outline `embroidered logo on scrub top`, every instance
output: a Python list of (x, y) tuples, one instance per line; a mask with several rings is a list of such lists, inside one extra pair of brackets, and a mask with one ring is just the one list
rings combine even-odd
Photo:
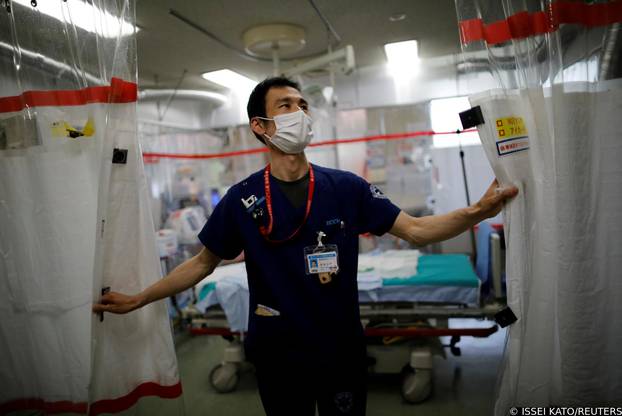
[(342, 413), (348, 413), (352, 410), (353, 404), (353, 396), (352, 392), (339, 392), (334, 397), (334, 402), (338, 410)]
[(374, 198), (383, 199), (387, 199), (387, 198), (380, 190), (377, 186), (372, 184), (371, 186), (370, 184), (370, 190)]

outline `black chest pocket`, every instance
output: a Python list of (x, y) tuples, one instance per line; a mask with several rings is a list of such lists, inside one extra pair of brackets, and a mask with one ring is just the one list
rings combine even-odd
[(327, 235), (327, 242), (336, 241), (342, 241), (347, 235), (346, 223), (344, 219), (340, 218), (336, 218), (325, 221), (324, 225), (325, 231), (324, 231)]
[(336, 192), (331, 192), (328, 194), (334, 197), (318, 200), (318, 205), (312, 209), (318, 209), (320, 214), (314, 219), (312, 228), (315, 237), (320, 230), (327, 235), (322, 240), (324, 244), (340, 244), (345, 241), (352, 229), (352, 224), (349, 224), (349, 220), (345, 216), (345, 208), (343, 205), (344, 201), (341, 201)]
[(339, 215), (334, 215), (332, 216), (324, 216), (319, 220), (314, 222), (313, 232), (316, 237), (319, 232), (323, 232), (326, 236), (321, 240), (325, 244), (335, 244), (340, 245), (346, 240), (351, 230), (348, 223)]

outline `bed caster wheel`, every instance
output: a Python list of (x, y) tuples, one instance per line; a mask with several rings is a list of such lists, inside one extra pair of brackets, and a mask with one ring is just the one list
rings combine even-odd
[(417, 370), (410, 368), (405, 374), (403, 380), (401, 393), (404, 400), (410, 403), (419, 403), (427, 399), (431, 395), (432, 382), (432, 378), (431, 376), (432, 370), (428, 369), (417, 369)]
[(228, 393), (235, 390), (239, 381), (239, 373), (236, 365), (232, 363), (225, 363), (223, 364), (219, 364), (212, 369), (209, 378), (210, 383), (218, 393)]

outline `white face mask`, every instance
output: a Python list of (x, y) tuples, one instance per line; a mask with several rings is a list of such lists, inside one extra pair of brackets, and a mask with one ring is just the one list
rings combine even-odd
[(257, 117), (266, 120), (273, 120), (277, 129), (271, 138), (266, 134), (263, 135), (276, 147), (285, 153), (290, 154), (297, 154), (302, 152), (310, 142), (313, 136), (312, 128), (311, 126), (312, 122), (311, 117), (307, 115), (304, 111), (299, 109), (295, 112), (277, 115), (273, 119), (269, 118)]

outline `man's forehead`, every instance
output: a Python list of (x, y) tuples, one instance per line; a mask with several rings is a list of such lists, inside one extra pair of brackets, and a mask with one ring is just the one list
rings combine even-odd
[(273, 103), (279, 101), (297, 101), (303, 98), (300, 92), (296, 89), (288, 86), (282, 87), (274, 87), (270, 88), (266, 96), (266, 103), (268, 104)]

